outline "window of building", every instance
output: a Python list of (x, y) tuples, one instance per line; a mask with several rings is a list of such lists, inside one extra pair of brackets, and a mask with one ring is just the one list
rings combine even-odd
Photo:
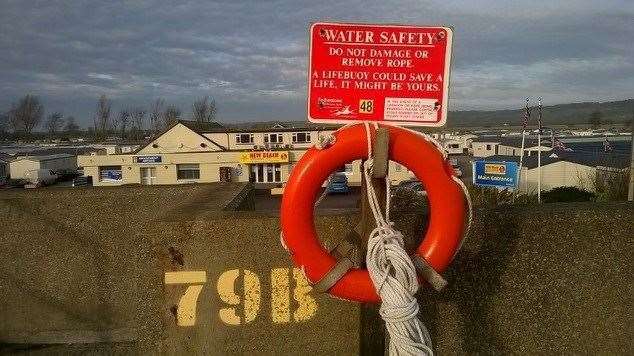
[(200, 177), (200, 171), (199, 164), (178, 164), (177, 167), (177, 180), (199, 179)]
[(264, 136), (264, 142), (267, 143), (274, 143), (280, 144), (278, 143), (283, 143), (283, 135), (280, 133), (266, 133)]
[(254, 140), (254, 135), (252, 134), (247, 133), (245, 134), (236, 134), (236, 143), (239, 144), (253, 144)]
[(486, 145), (486, 150), (489, 151), (487, 150), (491, 150), (491, 145), (489, 144)]
[(453, 149), (457, 149), (459, 148), (459, 144), (453, 143), (455, 144), (449, 144), (449, 147)]
[(395, 168), (395, 171), (399, 172), (402, 171), (402, 165), (398, 164), (400, 163), (396, 163), (394, 164)]
[(297, 132), (292, 134), (292, 139), (293, 143), (310, 143), (311, 139), (310, 132)]
[(100, 166), (99, 169), (99, 180), (105, 182), (112, 181), (116, 182), (117, 181), (121, 181), (122, 179), (122, 167), (120, 166)]
[(345, 172), (349, 174), (352, 173), (353, 173), (353, 164), (351, 163), (347, 163), (349, 164), (345, 164)]

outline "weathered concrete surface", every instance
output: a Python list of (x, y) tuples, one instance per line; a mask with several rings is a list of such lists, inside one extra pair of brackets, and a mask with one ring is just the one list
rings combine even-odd
[[(0, 233), (0, 341), (7, 342), (0, 350), (66, 354), (72, 352), (252, 354), (357, 354), (359, 350), (359, 305), (320, 296), (302, 295), (305, 290), (295, 281), (287, 253), (279, 245), (278, 216), (253, 213), (217, 212), (231, 197), (228, 186), (205, 185), (182, 187), (147, 187), (100, 189), (56, 189), (33, 192), (14, 192), (0, 195), (0, 215), (4, 219)], [(476, 211), (476, 222), (472, 233), (446, 275), (451, 287), (440, 293), (425, 290), (421, 294), (422, 318), (431, 331), (438, 354), (484, 353), (595, 354), (633, 354), (632, 281), (631, 257), (634, 226), (634, 204), (551, 204), (536, 209), (519, 207)], [(172, 271), (205, 271), (207, 280), (198, 299), (195, 326), (176, 326), (174, 308), (187, 285), (164, 285), (164, 273)], [(356, 224), (357, 216), (347, 213), (318, 217), (316, 226), (326, 239), (341, 235)], [(223, 299), (218, 283), (235, 269), (239, 275), (233, 292), (242, 299), (235, 306)], [(114, 342), (73, 345), (27, 345), (22, 342), (59, 342), (60, 338), (106, 339), (109, 334)], [(253, 294), (243, 287), (246, 274), (259, 280), (259, 305), (254, 313)], [(409, 216), (397, 224), (410, 235), (422, 228), (422, 217)], [(241, 323), (234, 325), (221, 320), (220, 310), (234, 308)], [(302, 308), (313, 297), (318, 308)]]
[[(33, 192), (14, 192), (0, 196), (0, 214), (4, 221), (0, 236), (0, 310), (0, 342), (5, 343), (0, 350), (50, 353), (85, 352), (165, 353), (250, 354), (299, 354), (308, 351), (318, 354), (356, 354), (358, 349), (357, 324), (358, 306), (323, 296), (316, 297), (317, 309), (315, 313), (294, 315), (300, 305), (294, 300), (296, 288), (288, 256), (279, 243), (278, 217), (260, 215), (219, 213), (221, 206), (241, 187), (203, 185), (182, 187), (143, 187), (95, 189), (58, 189)], [(221, 274), (235, 269), (249, 270), (259, 278), (261, 293), (259, 309), (253, 321), (242, 325), (230, 325), (220, 320), (219, 310), (231, 306), (220, 299), (216, 284)], [(187, 286), (163, 285), (164, 273), (171, 271), (207, 271), (207, 280), (198, 299), (197, 321), (194, 327), (176, 326), (174, 308)], [(288, 305), (289, 321), (272, 321), (271, 274), (275, 271), (288, 271)], [(343, 233), (351, 216), (331, 216), (318, 223), (331, 239)], [(86, 334), (101, 334), (94, 342), (112, 339), (112, 343), (91, 344)], [(54, 345), (65, 341), (89, 343), (70, 346)], [(242, 294), (239, 279), (235, 289), (236, 294)], [(236, 307), (238, 314), (243, 314), (242, 303)]]
[(632, 316), (632, 266), (634, 227), (634, 204), (618, 204), (550, 204), (541, 206), (476, 212), (476, 221), (471, 238), (467, 241), (446, 275), (451, 285), (441, 293), (426, 291), (420, 297), (426, 322), (431, 327), (438, 353), (537, 354), (633, 354), (634, 320)]

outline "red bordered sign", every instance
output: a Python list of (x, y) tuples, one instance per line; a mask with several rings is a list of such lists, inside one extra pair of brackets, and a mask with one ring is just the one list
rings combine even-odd
[(387, 25), (325, 23), (314, 23), (310, 29), (310, 52), (308, 98), (308, 118), (310, 122), (344, 124), (360, 121), (375, 121), (391, 124), (426, 126), (442, 126), (446, 123), (450, 65), (453, 31), (448, 27), (431, 27)]

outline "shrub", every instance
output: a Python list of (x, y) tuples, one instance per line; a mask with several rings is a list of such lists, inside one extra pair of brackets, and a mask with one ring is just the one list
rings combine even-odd
[(502, 190), (492, 187), (481, 187), (468, 184), (467, 186), (474, 206), (491, 206), (515, 204), (532, 204), (537, 202), (537, 196), (533, 194), (516, 194), (515, 197), (513, 191), (508, 189), (502, 189)]
[(623, 170), (603, 168), (604, 169), (597, 169), (597, 173), (591, 183), (596, 193), (596, 201), (617, 201), (626, 200), (627, 196), (629, 181), (629, 173), (627, 169)]
[(542, 198), (543, 202), (547, 203), (560, 202), (581, 202), (592, 201), (594, 198), (594, 194), (583, 189), (571, 186), (564, 187), (557, 187), (550, 190), (542, 193)]

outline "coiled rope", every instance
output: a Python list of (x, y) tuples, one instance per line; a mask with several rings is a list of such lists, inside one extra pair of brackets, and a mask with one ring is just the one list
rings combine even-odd
[[(388, 188), (386, 195), (386, 213), (384, 217), (371, 180), (371, 173), (373, 162), (369, 123), (364, 123), (368, 145), (368, 159), (364, 162), (363, 171), (366, 180), (368, 200), (376, 225), (375, 229), (370, 233), (366, 258), (367, 269), (377, 292), (380, 296), (382, 301), (379, 313), (386, 324), (386, 328), (390, 336), (389, 347), (389, 355), (433, 355), (431, 338), (427, 329), (418, 318), (419, 306), (414, 296), (419, 287), (415, 266), (404, 248), (403, 234), (393, 228), (393, 224), (389, 219), (390, 192)], [(386, 187), (390, 186), (389, 177), (385, 176)]]

